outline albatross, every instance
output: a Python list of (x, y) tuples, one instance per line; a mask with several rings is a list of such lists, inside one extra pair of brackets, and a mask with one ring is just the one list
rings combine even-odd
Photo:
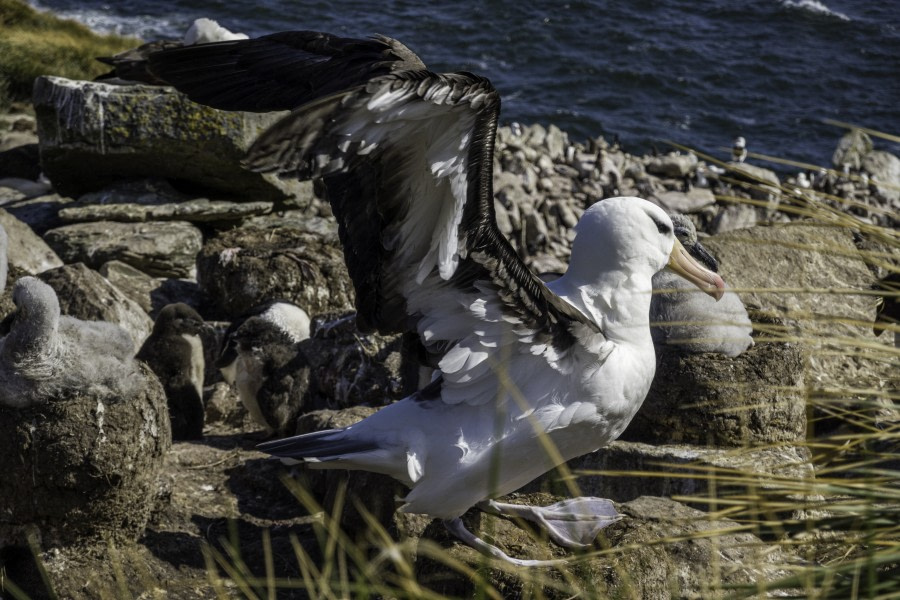
[(601, 448), (622, 433), (644, 399), (654, 375), (656, 361), (648, 324), (652, 275), (667, 266), (714, 297), (722, 297), (724, 282), (690, 256), (676, 240), (671, 219), (660, 208), (640, 198), (610, 198), (588, 208), (578, 222), (568, 271), (547, 285), (528, 269), (496, 226), (493, 204), (492, 178), (500, 96), (487, 79), (467, 72), (435, 74), (406, 46), (391, 38), (350, 39), (317, 32), (282, 32), (253, 39), (182, 48), (150, 55), (150, 70), (198, 102), (226, 110), (292, 111), (255, 140), (244, 162), (249, 168), (286, 177), (320, 178), (337, 220), (346, 263), (356, 290), (357, 325), (362, 331), (415, 332), (436, 372), (432, 381), (421, 390), (348, 427), (311, 433), (262, 444), (260, 449), (275, 456), (304, 462), (315, 468), (358, 469), (387, 474), (411, 488), (400, 510), (442, 518), (452, 533), (484, 552), (523, 566), (542, 563), (515, 559), (466, 530), (459, 517), (472, 507), (530, 518), (547, 527), (553, 540), (572, 547), (589, 545), (600, 528), (619, 518), (609, 500), (576, 498), (544, 508), (515, 506), (495, 501), (563, 462)]

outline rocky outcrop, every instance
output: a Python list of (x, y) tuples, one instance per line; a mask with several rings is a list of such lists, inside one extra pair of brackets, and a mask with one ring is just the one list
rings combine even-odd
[(36, 82), (33, 96), (44, 171), (61, 194), (74, 195), (97, 189), (115, 180), (153, 176), (187, 181), (213, 189), (233, 199), (264, 201), (308, 200), (308, 187), (270, 175), (261, 175), (236, 167), (257, 135), (280, 118), (279, 112), (263, 114), (217, 111), (194, 103), (170, 88), (140, 85), (124, 86), (96, 82), (74, 81), (58, 77), (40, 77)]
[(68, 222), (101, 221), (139, 222), (154, 221), (184, 221), (198, 223), (216, 223), (239, 222), (246, 218), (269, 213), (272, 209), (272, 202), (249, 202), (241, 203), (222, 201), (211, 201), (207, 199), (193, 199), (181, 203), (150, 206), (134, 204), (96, 205), (63, 208), (58, 215), (62, 220)]

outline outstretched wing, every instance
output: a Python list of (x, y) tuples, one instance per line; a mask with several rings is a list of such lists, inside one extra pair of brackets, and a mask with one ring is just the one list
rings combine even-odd
[[(251, 148), (246, 163), (255, 170), (276, 172), (285, 177), (321, 177), (339, 225), (346, 261), (355, 286), (359, 326), (383, 332), (417, 331), (424, 345), (439, 355), (444, 384), (440, 395), (447, 402), (482, 403), (497, 394), (496, 357), (511, 358), (524, 377), (549, 368), (562, 372), (571, 371), (570, 351), (578, 344), (582, 352), (603, 342), (598, 325), (547, 288), (523, 263), (495, 225), (492, 186), (493, 150), (500, 104), (499, 95), (488, 80), (468, 73), (436, 74), (423, 69), (397, 69), (381, 64), (389, 71), (333, 93), (330, 86), (265, 132)], [(355, 66), (349, 74), (336, 69), (340, 63), (306, 61), (303, 68), (313, 80), (353, 81), (362, 70), (358, 62), (345, 56), (342, 60)], [(391, 43), (383, 38), (368, 42), (389, 48)], [(360, 60), (374, 68), (373, 59), (363, 56)]]
[(170, 84), (196, 102), (224, 110), (264, 112), (294, 109), (316, 98), (363, 84), (372, 78), (401, 69), (424, 69), (424, 65), (415, 54), (398, 41), (384, 37), (361, 40), (312, 31), (290, 31), (276, 33), (248, 40), (239, 40), (195, 45), (153, 54), (148, 57), (149, 69), (157, 78)]

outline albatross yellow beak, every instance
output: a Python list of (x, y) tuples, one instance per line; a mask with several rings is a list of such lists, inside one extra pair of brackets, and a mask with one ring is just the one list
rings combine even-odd
[(680, 242), (676, 239), (667, 264), (668, 268), (695, 285), (703, 291), (719, 301), (724, 294), (724, 282), (718, 274), (706, 268), (690, 255)]

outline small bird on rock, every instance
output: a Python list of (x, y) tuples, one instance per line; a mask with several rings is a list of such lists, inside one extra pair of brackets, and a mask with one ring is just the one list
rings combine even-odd
[(153, 329), (136, 356), (150, 367), (161, 381), (167, 398), (172, 426), (172, 436), (174, 440), (201, 439), (203, 434), (204, 414), (203, 391), (205, 361), (200, 333), (207, 326), (200, 315), (185, 303), (175, 303), (163, 307), (156, 319)]
[(746, 141), (744, 137), (740, 136), (735, 138), (732, 147), (732, 160), (739, 163), (743, 163), (747, 156)]

